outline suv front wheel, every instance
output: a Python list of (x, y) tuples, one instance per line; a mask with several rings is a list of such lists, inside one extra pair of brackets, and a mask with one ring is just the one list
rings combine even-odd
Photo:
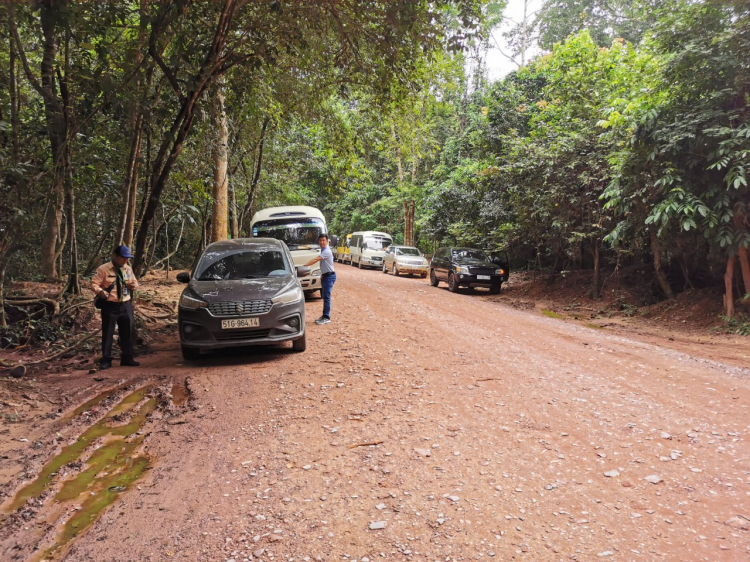
[(298, 352), (304, 352), (306, 349), (306, 332), (302, 337), (293, 341), (293, 351)]
[(451, 272), (449, 275), (448, 283), (448, 287), (451, 292), (456, 293), (458, 292), (459, 288), (459, 284), (458, 279), (457, 279), (455, 274)]
[(436, 276), (434, 269), (430, 269), (430, 282), (431, 286), (436, 287), (439, 285), (439, 281)]

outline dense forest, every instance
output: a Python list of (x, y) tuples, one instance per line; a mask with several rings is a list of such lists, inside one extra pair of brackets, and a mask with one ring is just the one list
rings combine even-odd
[[(537, 270), (551, 279), (563, 269), (591, 271), (591, 298), (599, 298), (603, 271), (648, 263), (654, 289), (664, 300), (687, 288), (723, 284), (725, 315), (734, 316), (736, 302), (750, 295), (750, 189), (750, 6), (745, 0), (550, 0), (505, 31), (517, 69), (498, 81), (488, 79), (486, 54), (503, 22), (504, 2), (469, 0), (242, 1), (36, 0), (3, 5), (0, 57), (0, 190), (0, 310), (5, 279), (65, 279), (63, 294), (75, 294), (117, 243), (134, 247), (136, 274), (189, 265), (208, 242), (246, 235), (253, 212), (274, 204), (307, 204), (322, 208), (335, 235), (362, 229), (385, 230), (429, 253), (439, 244), (456, 243), (509, 251), (514, 267)], [(544, 53), (528, 57), (532, 40)]]

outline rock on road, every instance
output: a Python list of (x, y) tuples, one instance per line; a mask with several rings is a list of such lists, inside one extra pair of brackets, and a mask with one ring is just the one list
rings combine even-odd
[(750, 552), (749, 371), (511, 308), (482, 291), (453, 294), (415, 278), (397, 278), (338, 264), (331, 325), (313, 324), (323, 305), (319, 298), (308, 301), (308, 351), (299, 355), (285, 348), (215, 356), (183, 365), (176, 343), (169, 352), (145, 359), (143, 368), (160, 375), (189, 372), (192, 409), (148, 437), (154, 468), (71, 547), (67, 561), (241, 560), (489, 560), (749, 560)]

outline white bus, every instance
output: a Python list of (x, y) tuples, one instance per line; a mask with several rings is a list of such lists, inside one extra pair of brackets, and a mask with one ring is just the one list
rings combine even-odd
[[(291, 253), (295, 266), (303, 265), (320, 254), (319, 237), (321, 233), (327, 234), (327, 227), (325, 218), (321, 211), (313, 207), (305, 206), (284, 206), (268, 208), (257, 212), (252, 217), (250, 226), (253, 237), (275, 238), (286, 243)], [(311, 275), (300, 279), (303, 289), (308, 293), (321, 289), (321, 275), (319, 264), (315, 264)]]
[(361, 231), (352, 233), (350, 245), (350, 254), (349, 261), (351, 265), (357, 265), (360, 269), (364, 267), (372, 267), (381, 268), (385, 254), (385, 249), (393, 243), (391, 236), (384, 232), (372, 231)]

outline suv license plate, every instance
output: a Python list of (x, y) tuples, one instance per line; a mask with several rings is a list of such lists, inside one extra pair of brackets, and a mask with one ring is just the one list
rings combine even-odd
[(487, 275), (477, 275), (477, 279), (480, 280), (490, 280), (491, 278), (491, 276)]
[(259, 327), (259, 318), (243, 318), (241, 319), (222, 320), (222, 329), (235, 329), (240, 328)]

